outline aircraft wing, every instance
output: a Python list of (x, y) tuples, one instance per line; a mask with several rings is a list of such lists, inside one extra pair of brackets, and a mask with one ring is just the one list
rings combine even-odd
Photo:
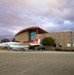
[(8, 47), (7, 43), (0, 43), (0, 47)]
[(33, 46), (42, 45), (38, 43), (33, 43), (35, 44), (31, 43), (28, 45)]

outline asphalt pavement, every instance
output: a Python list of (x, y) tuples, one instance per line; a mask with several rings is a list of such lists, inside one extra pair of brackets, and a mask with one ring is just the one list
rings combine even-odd
[(72, 52), (63, 52), (47, 51), (0, 51), (0, 75), (74, 75), (74, 53)]

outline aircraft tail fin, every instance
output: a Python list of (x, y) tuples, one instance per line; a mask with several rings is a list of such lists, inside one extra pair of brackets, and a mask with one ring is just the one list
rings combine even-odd
[(31, 44), (32, 45), (40, 45), (40, 38), (41, 38), (40, 34), (37, 34), (35, 38)]

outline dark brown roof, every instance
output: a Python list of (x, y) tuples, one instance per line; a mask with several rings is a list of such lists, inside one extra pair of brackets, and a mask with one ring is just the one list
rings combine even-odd
[(33, 29), (37, 29), (43, 32), (44, 33), (48, 33), (48, 32), (39, 27), (35, 26), (36, 27), (29, 27), (18, 32), (15, 36), (16, 36), (23, 32), (28, 31)]

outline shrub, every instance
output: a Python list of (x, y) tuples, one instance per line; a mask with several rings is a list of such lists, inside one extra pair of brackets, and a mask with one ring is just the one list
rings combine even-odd
[(59, 48), (56, 48), (53, 50), (58, 51), (63, 51), (63, 50)]

